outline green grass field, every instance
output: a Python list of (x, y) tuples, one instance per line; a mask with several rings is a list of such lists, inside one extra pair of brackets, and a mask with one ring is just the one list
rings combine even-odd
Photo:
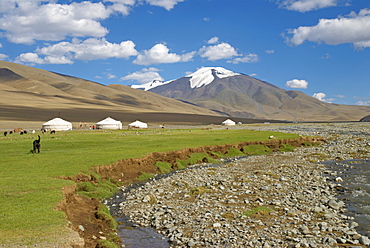
[(245, 141), (267, 140), (271, 134), (278, 139), (285, 139), (298, 138), (298, 135), (272, 132), (264, 132), (244, 130), (208, 130), (194, 129), (186, 130), (148, 129), (150, 130), (84, 131), (74, 131), (58, 132), (54, 135), (48, 134), (41, 134), (41, 154), (35, 154), (31, 152), (33, 140), (37, 138), (38, 133), (21, 135), (15, 134), (0, 137), (0, 148), (2, 152), (0, 160), (0, 245), (14, 246), (38, 244), (54, 242), (63, 236), (67, 222), (64, 212), (56, 211), (56, 206), (62, 199), (62, 188), (75, 182), (56, 178), (64, 176), (71, 176), (88, 171), (94, 166), (110, 164), (120, 159), (141, 157), (152, 152), (162, 152), (179, 150), (186, 148), (198, 147), (212, 145), (234, 144)]

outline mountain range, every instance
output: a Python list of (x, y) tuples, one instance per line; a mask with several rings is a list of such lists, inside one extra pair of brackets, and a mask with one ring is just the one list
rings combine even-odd
[(33, 122), (42, 123), (54, 117), (60, 117), (72, 122), (89, 122), (95, 123), (109, 116), (127, 123), (139, 119), (146, 122), (163, 123), (220, 123), (226, 118), (213, 111), (159, 95), (151, 92), (133, 89), (127, 86), (115, 84), (105, 85), (75, 77), (8, 62), (0, 61), (0, 129), (3, 122)]
[(233, 72), (219, 67), (203, 68), (188, 76), (166, 82), (155, 81), (145, 85), (131, 87), (117, 84), (105, 85), (71, 76), (4, 61), (0, 61), (0, 128), (4, 127), (5, 123), (15, 123), (24, 122), (41, 124), (55, 117), (60, 117), (75, 123), (95, 123), (109, 116), (119, 120), (125, 124), (137, 120), (159, 124), (218, 124), (230, 117), (237, 122), (247, 123), (283, 121), (357, 121), (370, 114), (370, 106), (352, 106), (333, 104), (322, 102), (299, 91), (287, 91), (268, 83), (243, 74)]
[(244, 74), (236, 73), (221, 67), (204, 67), (189, 75), (178, 79), (165, 82), (156, 81), (141, 85), (133, 85), (131, 87), (148, 91), (167, 97), (180, 100), (186, 102), (232, 117), (282, 120), (295, 121), (357, 121), (370, 113), (370, 106), (342, 105), (324, 102), (296, 90), (285, 90), (274, 85)]

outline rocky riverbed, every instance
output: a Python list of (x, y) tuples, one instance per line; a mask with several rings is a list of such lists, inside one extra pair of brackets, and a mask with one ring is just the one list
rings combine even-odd
[(256, 130), (268, 130), (298, 133), (302, 135), (315, 135), (324, 137), (327, 142), (319, 146), (298, 148), (294, 151), (258, 156), (251, 156), (218, 166), (196, 165), (174, 173), (164, 178), (152, 180), (140, 186), (129, 189), (123, 187), (122, 203), (118, 203), (120, 213), (139, 225), (153, 228), (168, 238), (172, 247), (340, 247), (366, 247), (370, 245), (370, 239), (356, 232), (357, 223), (346, 213), (346, 205), (335, 197), (344, 188), (338, 183), (342, 180), (334, 171), (330, 171), (318, 162), (331, 160), (366, 159), (370, 158), (370, 123), (337, 123), (335, 124), (309, 124), (275, 125), (269, 124), (243, 127)]

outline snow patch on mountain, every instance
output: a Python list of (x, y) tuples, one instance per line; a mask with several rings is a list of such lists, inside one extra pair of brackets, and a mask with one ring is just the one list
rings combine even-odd
[[(186, 78), (189, 78), (191, 88), (199, 88), (207, 85), (211, 83), (215, 79), (214, 75), (221, 79), (222, 78), (234, 76), (242, 74), (236, 73), (234, 72), (221, 67), (202, 67), (195, 72), (186, 76)], [(167, 82), (156, 80), (153, 81), (145, 84), (137, 85), (131, 85), (132, 88), (138, 89), (142, 89), (146, 91), (147, 91), (156, 87), (164, 85), (172, 82), (176, 80), (165, 81)]]
[(221, 67), (204, 67), (187, 76), (188, 77), (190, 77), (190, 87), (193, 88), (199, 88), (203, 86), (205, 86), (211, 83), (215, 79), (213, 73), (214, 70), (216, 76), (221, 79), (222, 78), (234, 76), (239, 74)]
[(159, 80), (154, 80), (151, 82), (139, 85), (131, 85), (131, 88), (137, 89), (141, 89), (147, 91), (153, 88), (164, 85), (173, 81), (174, 80), (164, 82)]

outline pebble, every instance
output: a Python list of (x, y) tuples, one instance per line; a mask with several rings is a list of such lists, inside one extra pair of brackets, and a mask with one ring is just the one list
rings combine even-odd
[[(357, 233), (355, 228), (359, 225), (343, 214), (346, 210), (344, 202), (336, 199), (336, 187), (343, 178), (338, 177), (336, 173), (328, 170), (318, 162), (330, 160), (357, 159), (368, 159), (370, 154), (358, 151), (367, 146), (370, 123), (340, 123), (326, 124), (275, 125), (271, 124), (243, 127), (256, 130), (288, 132), (303, 135), (315, 135), (324, 137), (327, 142), (319, 146), (301, 147), (292, 151), (259, 156), (250, 156), (236, 160), (226, 166), (211, 167), (203, 166), (190, 166), (184, 170), (176, 172), (166, 177), (150, 181), (139, 187), (123, 192), (123, 202), (119, 204), (121, 213), (129, 217), (132, 222), (155, 229), (169, 239), (172, 247), (336, 247), (356, 245), (370, 245), (370, 239)], [(149, 201), (149, 194), (158, 200), (154, 203)]]

